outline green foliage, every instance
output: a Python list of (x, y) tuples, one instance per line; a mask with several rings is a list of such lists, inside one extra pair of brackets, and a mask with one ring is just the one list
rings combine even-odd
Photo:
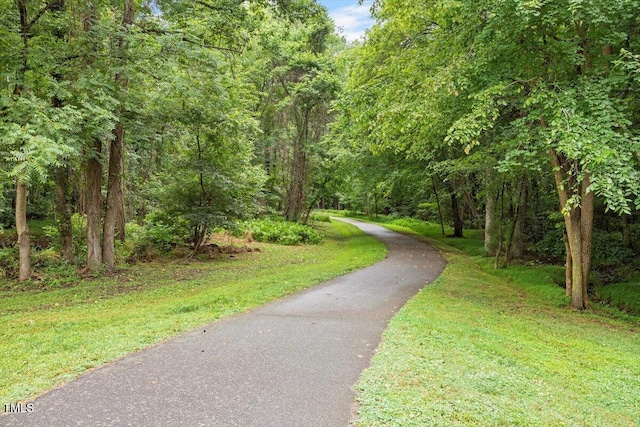
[(322, 141), (326, 126), (331, 121), (330, 102), (335, 98), (340, 86), (336, 60), (330, 49), (337, 49), (340, 43), (333, 31), (333, 24), (328, 18), (326, 9), (312, 1), (306, 0), (286, 3), (278, 1), (278, 10), (282, 15), (266, 10), (262, 12), (272, 17), (262, 22), (255, 37), (248, 46), (247, 67), (256, 90), (262, 94), (259, 99), (261, 133), (256, 140), (256, 148), (265, 166), (267, 174), (265, 201), (272, 211), (282, 210), (287, 219), (296, 221), (302, 218), (307, 207), (324, 195), (332, 180), (330, 161)]
[(261, 242), (266, 242), (287, 245), (310, 244), (318, 244), (322, 242), (323, 238), (321, 233), (309, 226), (277, 219), (256, 219), (238, 224), (238, 228), (244, 233), (249, 233), (254, 240)]
[(132, 240), (134, 240), (134, 251), (140, 255), (146, 254), (153, 248), (165, 253), (174, 248), (178, 237), (174, 234), (175, 228), (169, 225), (148, 221), (140, 231), (132, 236)]
[(183, 245), (189, 240), (191, 231), (189, 221), (185, 219), (177, 219), (172, 217), (164, 211), (156, 210), (147, 215), (144, 225), (141, 226), (135, 223), (131, 223), (127, 224), (127, 229), (128, 241), (120, 251), (123, 257), (129, 262), (134, 263), (138, 261), (151, 260), (158, 255), (166, 254), (170, 252), (178, 246)]
[(406, 217), (404, 218), (393, 219), (385, 223), (391, 225), (395, 225), (411, 229), (421, 234), (429, 236), (435, 236), (441, 233), (440, 226), (434, 222), (424, 221)]
[(565, 258), (565, 247), (562, 229), (556, 228), (557, 229), (550, 230), (546, 232), (541, 240), (535, 243), (533, 247), (533, 252), (542, 258), (546, 262), (559, 264), (563, 262)]
[(318, 212), (312, 212), (310, 216), (311, 221), (322, 222), (330, 222), (330, 215), (324, 213)]
[[(159, 209), (171, 219), (158, 223), (152, 219), (134, 239), (133, 245), (125, 244), (119, 249), (122, 254), (139, 244), (163, 252), (186, 236), (196, 241), (210, 229), (276, 209), (284, 193), (278, 185), (270, 185), (265, 195), (266, 168), (271, 172), (271, 184), (289, 176), (291, 170), (284, 170), (289, 153), (265, 146), (277, 141), (280, 147), (289, 146), (294, 135), (310, 149), (303, 154), (316, 165), (322, 163), (322, 148), (309, 146), (318, 142), (330, 117), (329, 104), (339, 87), (332, 50), (340, 48), (326, 9), (312, 0), (289, 2), (245, 2), (222, 0), (211, 3), (174, 1), (133, 2), (132, 24), (123, 25), (125, 5), (102, 0), (82, 4), (38, 1), (0, 2), (0, 74), (3, 84), (0, 94), (0, 162), (5, 173), (0, 179), (0, 217), (7, 226), (12, 222), (11, 202), (16, 179), (29, 184), (28, 216), (51, 217), (55, 209), (54, 179), (62, 169), (71, 178), (65, 192), (78, 210), (86, 193), (84, 173), (89, 158), (100, 164), (105, 174), (111, 161), (108, 146), (124, 130), (124, 186), (127, 190), (126, 217), (143, 223), (148, 212)], [(306, 186), (330, 176), (326, 169), (319, 179), (309, 163), (301, 179), (291, 179)], [(74, 242), (76, 263), (86, 256), (86, 241)], [(173, 236), (170, 224), (178, 222), (190, 229)], [(29, 25), (28, 35), (20, 36), (24, 24)], [(276, 162), (270, 162), (277, 151), (281, 155)]]
[(15, 165), (8, 175), (24, 181), (31, 181), (44, 182), (51, 167), (61, 166), (64, 160), (78, 154), (73, 145), (80, 115), (73, 107), (55, 108), (48, 105), (50, 101), (29, 97), (21, 97), (8, 106), (11, 110), (4, 114), (0, 123), (0, 142), (5, 160)]
[(17, 278), (18, 274), (18, 246), (11, 246), (9, 247), (4, 247), (0, 248), (0, 274), (7, 279), (13, 279)]
[(634, 251), (623, 242), (621, 233), (615, 232), (606, 232), (595, 229), (593, 237), (593, 254), (594, 252), (593, 263), (595, 268), (618, 268), (627, 266), (633, 262), (634, 255)]
[(614, 307), (617, 309), (635, 316), (640, 316), (640, 281), (636, 274), (635, 280), (630, 282), (610, 284), (604, 287), (598, 288), (596, 300), (600, 303)]
[(439, 221), (439, 216), (437, 204), (432, 202), (425, 202), (418, 204), (416, 213), (419, 218), (426, 221), (436, 222)]

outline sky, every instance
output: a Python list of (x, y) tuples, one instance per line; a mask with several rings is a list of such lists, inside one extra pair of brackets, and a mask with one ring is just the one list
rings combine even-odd
[(369, 11), (373, 0), (365, 0), (362, 5), (358, 5), (358, 0), (318, 0), (318, 2), (328, 8), (330, 17), (333, 19), (340, 33), (349, 41), (353, 41), (363, 36), (366, 29), (372, 26), (374, 22), (370, 15)]

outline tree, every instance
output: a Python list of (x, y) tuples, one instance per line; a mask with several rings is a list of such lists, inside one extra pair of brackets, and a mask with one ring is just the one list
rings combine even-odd
[(249, 47), (249, 55), (260, 58), (253, 76), (257, 91), (264, 92), (257, 107), (264, 135), (260, 143), (262, 154), (270, 177), (271, 192), (276, 193), (280, 209), (288, 220), (298, 221), (303, 219), (310, 180), (311, 159), (319, 153), (312, 148), (319, 144), (330, 118), (329, 106), (338, 89), (336, 66), (328, 49), (338, 41), (332, 33), (333, 27), (324, 8), (311, 1), (302, 1), (281, 5), (285, 18), (266, 20), (253, 43)]
[[(449, 184), (453, 210), (457, 205), (461, 182), (473, 180), (463, 156), (479, 152), (483, 158), (495, 158), (494, 168), (515, 178), (522, 165), (532, 165), (535, 172), (546, 170), (555, 180), (565, 224), (569, 254), (567, 287), (572, 296), (572, 305), (580, 310), (588, 307), (587, 287), (591, 260), (591, 246), (595, 196), (602, 197), (608, 209), (627, 214), (640, 203), (638, 181), (638, 132), (633, 120), (635, 96), (630, 88), (637, 84), (633, 72), (637, 59), (626, 52), (637, 43), (636, 2), (632, 0), (577, 2), (571, 0), (548, 2), (491, 1), (423, 2), (418, 3), (398, 0), (376, 3), (375, 12), (378, 22), (362, 47), (354, 49), (355, 58), (349, 85), (339, 108), (347, 123), (343, 128), (353, 141), (360, 139), (375, 150), (391, 150), (421, 157)], [(491, 238), (491, 208), (495, 203), (495, 182), (487, 181), (487, 230)], [(518, 214), (512, 220), (513, 234), (517, 234)], [(552, 159), (545, 167), (540, 166), (542, 156)]]
[[(125, 129), (122, 116), (124, 112), (121, 100), (119, 114), (120, 118), (114, 128), (109, 150), (108, 174), (106, 208), (104, 218), (103, 235), (102, 262), (109, 268), (113, 268), (115, 264), (115, 247), (116, 223), (119, 222), (118, 231), (121, 241), (124, 241), (125, 230), (124, 221), (123, 168)], [(114, 82), (119, 92), (120, 99), (126, 96), (126, 91), (128, 84), (128, 79), (125, 74), (126, 67), (127, 47), (126, 36), (133, 24), (136, 8), (133, 0), (126, 0), (122, 11), (121, 26), (119, 33), (116, 37), (116, 71), (114, 77)]]
[[(508, 112), (499, 104), (516, 102), (518, 114), (524, 119), (507, 122), (508, 127), (527, 128), (535, 149), (546, 148), (550, 157), (566, 228), (570, 256), (571, 281), (566, 284), (572, 296), (572, 305), (579, 309), (589, 308), (587, 288), (590, 269), (595, 195), (602, 195), (609, 209), (630, 213), (632, 199), (638, 205), (637, 165), (634, 160), (638, 139), (632, 130), (624, 100), (624, 87), (629, 84), (611, 64), (613, 50), (618, 51), (631, 35), (628, 30), (633, 26), (632, 1), (608, 2), (606, 9), (598, 2), (579, 4), (568, 1), (523, 6), (513, 9), (509, 7), (484, 9), (491, 12), (484, 21), (474, 39), (483, 43), (472, 43), (477, 59), (469, 79), (479, 101), (452, 129), (452, 133), (467, 131), (480, 133), (496, 124), (496, 119)], [(492, 117), (474, 115), (480, 110), (492, 110), (499, 112)], [(456, 138), (469, 148), (480, 141)]]
[(61, 166), (64, 161), (76, 153), (75, 138), (76, 127), (80, 117), (79, 111), (71, 106), (61, 106), (64, 95), (64, 85), (54, 77), (60, 57), (66, 50), (56, 51), (52, 46), (60, 45), (59, 29), (52, 32), (52, 28), (64, 27), (65, 23), (62, 14), (64, 2), (60, 0), (53, 0), (46, 2), (30, 2), (20, 0), (14, 3), (15, 8), (2, 4), (2, 10), (10, 11), (2, 21), (2, 33), (13, 36), (2, 56), (3, 70), (9, 84), (7, 92), (3, 93), (0, 114), (0, 125), (2, 129), (2, 145), (5, 159), (11, 164), (10, 176), (15, 179), (16, 191), (15, 218), (20, 256), (19, 281), (29, 279), (31, 273), (29, 229), (27, 219), (27, 195), (30, 183), (34, 181), (44, 181), (48, 175), (50, 166)]

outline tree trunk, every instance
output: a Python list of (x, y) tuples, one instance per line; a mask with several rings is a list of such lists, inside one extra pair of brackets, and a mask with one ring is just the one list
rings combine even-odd
[(431, 176), (433, 190), (436, 200), (436, 201), (438, 212), (439, 221), (441, 226), (441, 232), (443, 237), (445, 237), (445, 230), (444, 223), (441, 206), (437, 189), (435, 182), (435, 180), (433, 176)]
[[(115, 266), (115, 248), (116, 224), (119, 223), (119, 231), (122, 242), (124, 239), (124, 206), (122, 182), (123, 151), (125, 130), (121, 118), (120, 118), (113, 131), (114, 137), (110, 144), (109, 169), (107, 188), (107, 200), (104, 223), (103, 240), (103, 261), (110, 270)], [(126, 33), (134, 18), (134, 0), (125, 0), (122, 21), (122, 31)], [(124, 51), (127, 47), (126, 41), (121, 34), (118, 38), (118, 51), (116, 56), (122, 66), (125, 58)], [(125, 91), (128, 85), (128, 79), (118, 71), (115, 75), (115, 82), (121, 91)], [(119, 112), (122, 117), (123, 110), (122, 105)]]
[[(27, 280), (31, 274), (30, 238), (27, 217), (27, 195), (28, 191), (27, 184), (19, 179), (17, 179), (16, 186), (15, 219), (19, 250), (19, 267), (18, 280), (21, 282)], [(16, 96), (21, 96), (24, 89), (23, 83), (25, 75), (29, 69), (28, 57), (29, 47), (29, 31), (30, 27), (33, 23), (29, 24), (27, 5), (26, 0), (18, 0), (16, 3), (20, 18), (20, 34), (22, 41), (22, 56), (21, 60), (22, 64), (16, 74), (16, 83), (13, 93)]]
[(495, 256), (497, 249), (496, 223), (495, 216), (497, 193), (491, 184), (487, 185), (486, 194), (485, 222), (484, 233), (484, 250), (486, 256)]
[(457, 195), (457, 191), (454, 185), (450, 185), (449, 189), (450, 191), (451, 203), (453, 218), (454, 228), (454, 232), (453, 237), (457, 237), (459, 238), (463, 237), (463, 221), (462, 214), (459, 203)]
[(570, 247), (568, 237), (565, 229), (563, 233), (563, 238), (565, 246), (566, 255), (565, 262), (565, 272), (566, 294), (567, 297), (571, 297), (572, 293), (572, 259)]
[[(124, 191), (124, 174), (122, 173), (123, 169), (124, 161), (121, 161), (121, 171), (120, 184), (118, 190), (118, 195), (117, 199), (118, 205), (116, 220), (116, 237), (120, 242), (124, 243), (126, 240), (126, 219)], [(124, 155), (124, 145), (122, 149)]]
[(206, 224), (202, 225), (200, 230), (196, 231), (196, 234), (197, 238), (195, 242), (194, 249), (192, 256), (195, 257), (198, 253), (204, 242), (206, 235), (207, 230), (208, 228)]
[(500, 214), (498, 226), (498, 236), (497, 247), (494, 262), (494, 269), (498, 269), (499, 258), (502, 250), (503, 242), (503, 235), (504, 213), (504, 202), (505, 182), (503, 181), (501, 186), (501, 190), (499, 195), (500, 201)]
[(304, 189), (306, 181), (307, 167), (307, 162), (305, 149), (305, 145), (308, 138), (309, 117), (310, 111), (306, 111), (302, 119), (298, 121), (297, 125), (298, 129), (294, 142), (293, 153), (293, 158), (291, 166), (291, 174), (285, 209), (285, 216), (288, 221), (299, 221), (302, 212), (305, 195)]
[[(590, 184), (589, 173), (583, 172), (583, 178), (580, 183), (575, 179), (576, 171), (580, 171), (579, 163), (568, 159), (551, 149), (550, 154), (557, 188), (560, 200), (560, 205), (564, 216), (571, 263), (567, 262), (567, 268), (571, 268), (571, 283), (567, 283), (567, 292), (571, 291), (571, 305), (575, 308), (580, 310), (589, 309), (588, 292), (588, 282), (591, 264), (592, 241), (595, 197), (593, 192), (587, 190)], [(568, 207), (567, 203), (574, 197), (579, 197), (579, 203)]]
[(507, 256), (516, 259), (521, 259), (524, 255), (524, 227), (527, 211), (528, 193), (528, 179), (524, 176), (523, 178), (516, 207), (515, 224), (515, 228), (513, 231), (511, 250)]
[(102, 198), (101, 194), (102, 180), (102, 164), (99, 157), (102, 151), (102, 143), (98, 138), (94, 142), (94, 147), (95, 153), (88, 159), (86, 167), (86, 202), (87, 222), (87, 269), (92, 272), (98, 271), (102, 264), (102, 253), (101, 238)]
[(525, 209), (523, 201), (526, 196), (526, 177), (523, 177), (519, 184), (518, 192), (516, 203), (516, 210), (513, 214), (510, 231), (507, 242), (505, 253), (505, 260), (503, 264), (503, 268), (507, 268), (510, 263), (513, 253), (514, 242), (517, 237), (517, 231), (521, 226), (520, 222), (524, 219), (521, 210)]
[(110, 145), (109, 166), (106, 208), (104, 220), (102, 261), (108, 268), (112, 269), (115, 264), (115, 234), (119, 203), (119, 198), (122, 194), (121, 187), (121, 178), (122, 172), (121, 168), (122, 162), (121, 163), (124, 134), (124, 129), (121, 123), (118, 123), (114, 131), (114, 138)]
[(56, 179), (57, 199), (57, 204), (56, 208), (58, 216), (58, 224), (60, 236), (60, 250), (61, 258), (69, 263), (73, 262), (74, 253), (72, 233), (72, 216), (73, 212), (72, 203), (71, 190), (69, 181), (70, 167), (62, 167), (57, 169)]
[(581, 253), (582, 257), (582, 274), (583, 278), (582, 291), (582, 306), (579, 308), (589, 309), (588, 290), (588, 285), (592, 259), (593, 228), (594, 222), (595, 200), (595, 193), (587, 190), (591, 184), (590, 175), (585, 173), (580, 191), (581, 191), (581, 235), (583, 240)]
[(583, 233), (582, 220), (582, 209), (578, 208), (574, 208), (570, 214), (565, 216), (565, 221), (568, 228), (568, 240), (571, 254), (572, 264), (572, 269), (571, 274), (572, 280), (571, 305), (575, 308), (581, 310), (589, 308), (587, 290), (588, 276), (585, 276), (585, 271), (588, 267), (585, 262), (584, 253), (590, 249), (585, 247), (585, 241)]
[(16, 193), (15, 217), (19, 251), (19, 269), (18, 280), (22, 282), (30, 278), (31, 272), (30, 241), (29, 227), (27, 220), (27, 198), (28, 188), (26, 183), (19, 181), (17, 182)]

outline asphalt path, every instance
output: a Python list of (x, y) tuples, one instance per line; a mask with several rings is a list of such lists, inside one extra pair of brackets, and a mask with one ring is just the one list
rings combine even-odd
[(61, 387), (54, 389), (22, 407), (23, 413), (3, 414), (0, 418), (0, 425), (15, 426), (277, 426), (341, 426), (348, 426), (356, 408), (353, 386), (369, 363), (389, 320), (413, 295), (439, 275), (446, 264), (436, 251), (422, 242), (375, 225), (347, 219), (343, 219), (381, 240), (389, 249), (387, 258), (377, 264), (335, 279), (247, 313), (218, 321), (98, 368)]

